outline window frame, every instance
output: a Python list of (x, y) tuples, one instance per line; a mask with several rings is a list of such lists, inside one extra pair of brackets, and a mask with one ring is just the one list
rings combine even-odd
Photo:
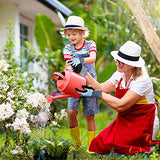
[[(26, 39), (28, 42), (33, 44), (33, 39), (34, 35), (33, 37), (34, 26), (35, 26), (33, 21), (22, 15), (20, 15), (20, 21), (19, 25), (20, 29), (19, 32), (20, 30), (20, 52), (26, 52), (25, 54), (27, 54), (26, 49), (25, 42)], [(24, 70), (25, 71), (27, 72), (29, 69), (29, 63), (28, 65), (25, 61), (25, 57), (20, 57), (20, 64), (21, 66)], [(24, 27), (26, 27), (28, 31), (28, 33), (29, 34), (25, 35), (22, 29), (22, 34), (21, 31), (21, 25), (24, 30)]]

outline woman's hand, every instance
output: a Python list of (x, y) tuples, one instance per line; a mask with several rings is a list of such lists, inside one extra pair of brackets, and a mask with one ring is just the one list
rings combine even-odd
[(86, 77), (85, 77), (87, 82), (87, 86), (94, 88), (96, 90), (100, 90), (106, 93), (111, 93), (115, 91), (115, 85), (108, 80), (103, 83), (101, 83), (97, 82), (87, 71)]
[(83, 86), (81, 87), (85, 90), (80, 90), (77, 88), (76, 87), (77, 92), (83, 96), (92, 97), (102, 98), (101, 97), (102, 92), (99, 90), (95, 90), (91, 87), (89, 87), (86, 85), (87, 86)]

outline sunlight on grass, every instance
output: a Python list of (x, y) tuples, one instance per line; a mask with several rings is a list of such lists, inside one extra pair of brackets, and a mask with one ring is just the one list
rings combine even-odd
[[(113, 110), (107, 110), (109, 111), (102, 112), (95, 115), (96, 129), (96, 135), (98, 134), (105, 128), (113, 121), (113, 118), (115, 118), (116, 114)], [(88, 139), (87, 124), (85, 117), (81, 111), (78, 115), (78, 119), (80, 128), (80, 134), (82, 143), (82, 147), (86, 150), (87, 150)], [(33, 130), (31, 134), (31, 139), (39, 139), (44, 138), (42, 139), (47, 139), (53, 134), (51, 130), (47, 127), (44, 129), (41, 128)], [(65, 122), (61, 124), (60, 123), (60, 128), (56, 128), (58, 136), (64, 139), (67, 139), (71, 141), (70, 133), (69, 128), (68, 120), (65, 120)]]
[[(78, 149), (76, 151), (72, 151), (68, 153), (68, 157), (67, 160), (77, 159), (82, 160), (96, 160), (100, 159), (111, 160), (119, 160), (123, 159), (130, 160), (128, 159), (137, 160), (146, 160), (148, 159), (144, 153), (143, 153), (132, 155), (125, 156), (125, 155), (120, 156), (116, 156), (112, 155), (108, 156), (99, 154), (90, 154), (85, 151), (87, 151), (88, 143), (87, 123), (84, 114), (83, 116), (83, 112), (80, 111), (78, 115), (78, 119), (80, 128), (80, 133), (82, 144), (82, 146)], [(111, 109), (109, 109), (107, 110), (99, 113), (95, 115), (96, 129), (96, 135), (98, 134), (105, 128), (110, 124), (111, 124), (116, 117), (117, 115), (117, 113)], [(53, 135), (53, 130), (48, 126), (45, 128), (39, 128), (32, 130), (32, 132), (30, 135), (31, 138), (30, 141), (42, 139), (46, 139), (46, 140), (52, 137)], [(62, 138), (71, 142), (71, 140), (69, 128), (68, 119), (65, 120), (59, 124), (61, 126), (59, 127), (54, 127), (54, 133), (55, 131), (57, 137)], [(4, 145), (5, 134), (1, 134), (0, 137), (0, 146)], [(157, 155), (156, 153), (150, 156), (154, 158), (152, 159), (159, 157), (159, 155)]]

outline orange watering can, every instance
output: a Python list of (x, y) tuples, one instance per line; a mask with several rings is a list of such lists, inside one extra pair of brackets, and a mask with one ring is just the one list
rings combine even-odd
[[(78, 98), (82, 95), (80, 94), (74, 89), (77, 88), (81, 90), (85, 90), (82, 87), (82, 85), (86, 85), (86, 79), (82, 76), (81, 75), (74, 72), (68, 69), (65, 69), (64, 71), (60, 73), (58, 72), (54, 72), (52, 76), (53, 76), (53, 77), (57, 82), (57, 87), (59, 91), (64, 93), (64, 94), (56, 96), (47, 95), (47, 99), (48, 103), (52, 103), (53, 100), (56, 99), (66, 98), (71, 97)], [(57, 74), (58, 76), (58, 77), (56, 76)]]

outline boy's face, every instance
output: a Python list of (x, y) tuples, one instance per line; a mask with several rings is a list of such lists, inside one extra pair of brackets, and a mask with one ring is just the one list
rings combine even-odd
[(81, 41), (83, 41), (83, 31), (76, 29), (68, 29), (65, 31), (65, 35), (67, 39), (68, 38), (73, 44), (76, 44), (80, 42)]

